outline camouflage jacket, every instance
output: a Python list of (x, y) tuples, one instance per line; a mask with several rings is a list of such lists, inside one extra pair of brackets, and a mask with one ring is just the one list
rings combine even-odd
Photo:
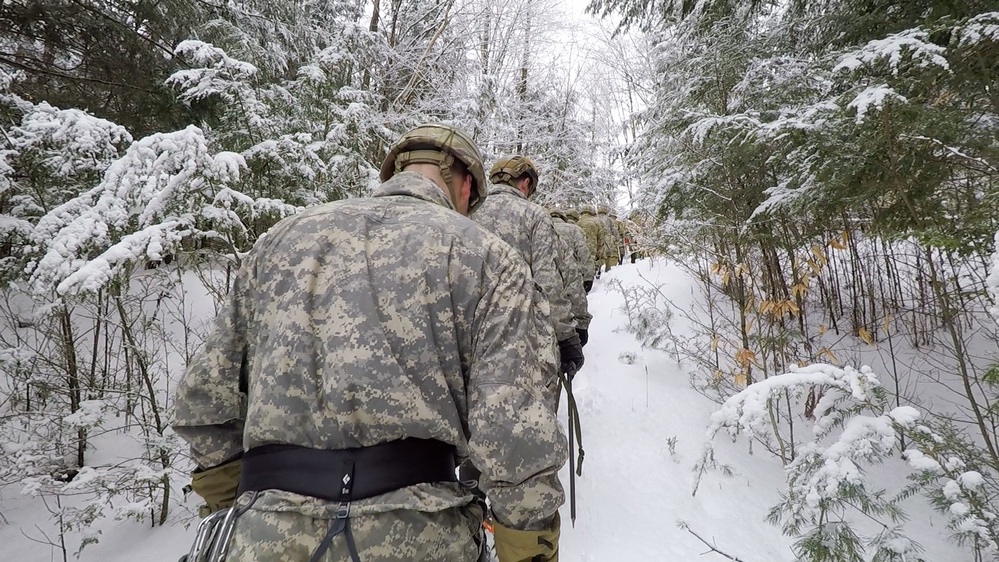
[(612, 219), (616, 229), (618, 248), (621, 255), (624, 255), (626, 248), (627, 229), (625, 223), (617, 219)]
[(599, 220), (593, 213), (584, 211), (580, 216), (577, 225), (584, 233), (589, 251), (596, 263), (601, 263), (606, 257), (606, 249), (604, 229)]
[(568, 235), (569, 245), (579, 266), (581, 278), (584, 281), (592, 280), (594, 276), (596, 265), (588, 245), (585, 233), (580, 227), (566, 221), (565, 225), (572, 228), (565, 229)]
[[(215, 466), (253, 447), (277, 442), (328, 450), (369, 446), (406, 437), (431, 438), (454, 444), (460, 458), (469, 458), (483, 473), (481, 484), (499, 521), (525, 530), (546, 524), (565, 499), (556, 475), (567, 456), (565, 437), (542, 388), (556, 370), (548, 306), (523, 260), (508, 245), (456, 212), (438, 185), (417, 174), (403, 172), (381, 185), (372, 197), (339, 201), (314, 207), (278, 223), (258, 241), (239, 269), (227, 302), (200, 352), (193, 358), (176, 390), (174, 430), (190, 444), (193, 460), (201, 467)], [(398, 509), (436, 511), (467, 503), (471, 498), (455, 483), (420, 484), (353, 503), (351, 513), (377, 513)], [(288, 497), (289, 510), (322, 513), (328, 506), (321, 500), (280, 492)]]
[(514, 187), (503, 184), (492, 185), (486, 199), (472, 215), (472, 219), (489, 231), (496, 234), (520, 253), (527, 260), (535, 280), (549, 298), (556, 336), (559, 341), (575, 336), (575, 327), (569, 303), (563, 289), (564, 281), (557, 264), (557, 237), (551, 217), (546, 209), (530, 201)]
[(588, 311), (588, 303), (585, 290), (583, 286), (584, 276), (588, 274), (591, 279), (594, 273), (593, 268), (586, 269), (579, 255), (580, 246), (588, 258), (588, 252), (582, 232), (574, 225), (569, 224), (558, 218), (554, 218), (554, 225), (560, 240), (559, 246), (561, 253), (560, 260), (561, 268), (565, 273), (566, 291), (570, 304), (575, 323), (578, 329), (588, 329), (592, 316)]
[(618, 246), (619, 232), (612, 218), (606, 214), (598, 214), (597, 218), (601, 225), (604, 235), (604, 258), (612, 257), (616, 258), (620, 255)]

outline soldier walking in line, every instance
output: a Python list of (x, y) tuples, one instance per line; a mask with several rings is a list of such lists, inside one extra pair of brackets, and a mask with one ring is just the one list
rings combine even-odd
[(490, 501), (497, 554), (501, 562), (554, 561), (559, 555), (559, 508), (565, 497), (556, 474), (567, 458), (565, 437), (543, 390), (556, 368), (549, 306), (522, 257), (507, 244), (464, 216), (487, 196), (479, 150), (464, 133), (444, 125), (423, 125), (409, 131), (391, 148), (381, 168), (382, 183), (372, 196), (322, 204), (279, 222), (257, 242), (238, 270), (227, 302), (200, 352), (193, 358), (176, 391), (174, 430), (189, 443), (196, 469), (191, 484), (211, 512), (233, 505), (220, 536), (230, 537), (227, 559), (242, 562), (303, 562), (474, 561), (483, 555), (483, 505), (455, 480), (455, 465), (468, 458), (483, 473), (479, 485)]
[[(585, 346), (588, 340), (588, 329), (592, 316), (588, 311), (587, 288), (583, 277), (593, 272), (589, 265), (589, 252), (586, 245), (585, 236), (578, 227), (567, 222), (565, 212), (558, 209), (551, 209), (550, 213), (560, 241), (560, 247), (563, 252), (560, 258), (560, 263), (566, 264), (562, 269), (565, 274), (565, 285), (581, 346)], [(589, 285), (592, 286), (592, 278)]]

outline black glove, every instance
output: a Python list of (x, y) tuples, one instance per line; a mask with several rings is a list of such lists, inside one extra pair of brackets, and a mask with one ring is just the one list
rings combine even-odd
[(593, 284), (593, 280), (583, 281), (583, 285), (586, 293), (589, 293), (592, 288)]
[(580, 342), (580, 347), (585, 347), (588, 340), (588, 329), (581, 329), (577, 328), (576, 331), (578, 335)]
[(571, 337), (558, 342), (561, 360), (561, 372), (567, 374), (572, 379), (578, 370), (582, 367), (584, 360), (582, 349), (578, 335), (574, 335)]

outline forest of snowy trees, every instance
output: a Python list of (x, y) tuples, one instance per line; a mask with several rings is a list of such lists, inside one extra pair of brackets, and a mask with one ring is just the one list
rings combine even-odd
[[(275, 222), (312, 204), (368, 194), (387, 146), (402, 131), (425, 120), (454, 123), (474, 136), (488, 163), (504, 153), (525, 152), (542, 168), (538, 201), (559, 206), (610, 204), (627, 218), (658, 259), (676, 260), (699, 284), (697, 307), (674, 307), (652, 286), (625, 294), (631, 328), (645, 345), (666, 350), (688, 367), (694, 387), (722, 406), (710, 432), (740, 434), (782, 461), (789, 485), (771, 520), (798, 541), (797, 556), (807, 562), (921, 561), (915, 539), (906, 535), (900, 500), (923, 496), (944, 516), (955, 539), (977, 560), (999, 560), (999, 257), (999, 0), (592, 0), (593, 23), (579, 24), (554, 0), (240, 0), (17, 0), (0, 4), (0, 478), (0, 488), (16, 486), (44, 501), (61, 531), (82, 530), (99, 518), (132, 518), (156, 526), (176, 517), (177, 494), (190, 468), (185, 447), (169, 429), (171, 388), (209, 327), (183, 295), (200, 292), (221, 305), (240, 257)], [(904, 457), (908, 469), (890, 490), (865, 480), (865, 467)], [(110, 439), (128, 440), (129, 461), (94, 464), (90, 456)], [(681, 314), (700, 330), (676, 334), (670, 320)], [(100, 537), (87, 535), (82, 544), (59, 544), (70, 555)], [(707, 449), (698, 469), (722, 469)], [(859, 532), (857, 520), (874, 521), (880, 532)]]

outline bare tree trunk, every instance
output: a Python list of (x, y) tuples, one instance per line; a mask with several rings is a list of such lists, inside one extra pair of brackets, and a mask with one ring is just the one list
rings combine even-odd
[[(146, 402), (153, 417), (154, 429), (161, 438), (165, 429), (158, 402), (148, 360), (144, 351), (140, 349), (133, 333), (132, 324), (129, 320), (120, 295), (116, 295), (114, 299), (121, 324), (122, 333), (127, 347), (131, 352), (139, 375), (148, 395)], [(158, 520), (160, 525), (165, 524), (168, 513), (169, 499), (169, 479), (165, 477), (161, 480), (164, 495)], [(171, 465), (169, 450), (162, 446), (155, 452), (162, 468), (167, 470)], [(154, 516), (154, 521), (158, 519)]]
[[(70, 412), (75, 414), (81, 407), (83, 394), (75, 345), (75, 338), (72, 324), (71, 311), (64, 300), (57, 315), (60, 328), (66, 372), (66, 379), (70, 402)], [(87, 431), (82, 427), (77, 429), (76, 458), (76, 467), (83, 467), (85, 462), (85, 453), (87, 441)]]
[(531, 47), (532, 23), (534, 8), (534, 4), (532, 0), (528, 0), (526, 4), (526, 18), (524, 26), (524, 33), (523, 50), (521, 58), (521, 66), (519, 70), (519, 80), (517, 84), (517, 95), (520, 106), (520, 116), (517, 127), (518, 132), (517, 137), (516, 152), (520, 153), (524, 151), (524, 147), (525, 117), (529, 115), (526, 106), (528, 101), (527, 96), (528, 69), (531, 59)]
[(969, 366), (965, 351), (965, 346), (960, 329), (960, 321), (956, 317), (944, 279), (939, 278), (936, 264), (933, 258), (931, 249), (925, 248), (926, 257), (932, 278), (931, 285), (937, 297), (942, 323), (950, 337), (966, 399), (974, 414), (974, 418), (993, 463), (999, 464), (999, 456), (994, 443), (995, 435), (987, 429), (985, 417), (986, 413), (982, 411), (973, 387), (976, 382), (969, 371)]
[[(380, 12), (380, 0), (372, 0), (373, 6), (368, 28), (369, 32), (374, 33), (378, 31)], [(369, 68), (365, 68), (362, 78), (361, 90), (368, 91), (370, 88), (370, 80), (371, 76)]]

